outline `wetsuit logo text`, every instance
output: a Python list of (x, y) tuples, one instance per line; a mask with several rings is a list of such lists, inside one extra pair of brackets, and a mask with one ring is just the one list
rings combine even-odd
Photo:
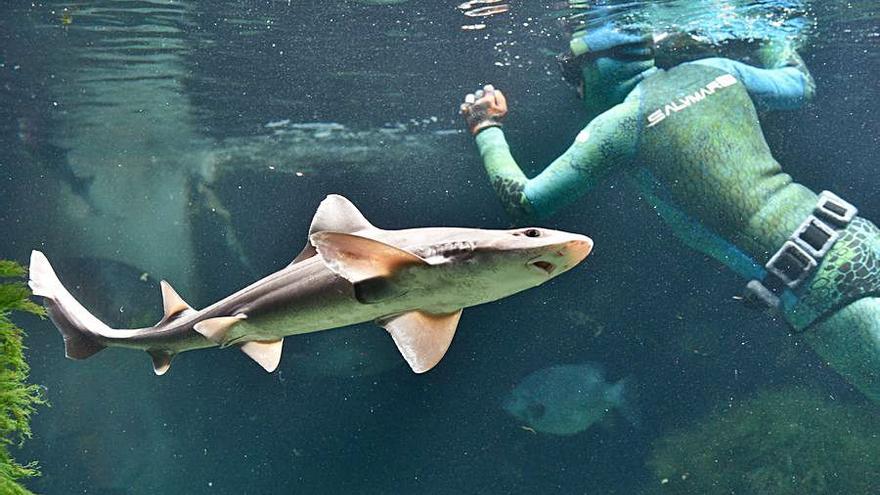
[(675, 101), (670, 102), (663, 107), (655, 110), (647, 116), (648, 123), (647, 127), (652, 127), (662, 121), (673, 113), (679, 112), (704, 99), (708, 96), (714, 94), (719, 90), (733, 85), (738, 82), (736, 78), (729, 74), (724, 74), (714, 79), (705, 86), (692, 94), (689, 94)]

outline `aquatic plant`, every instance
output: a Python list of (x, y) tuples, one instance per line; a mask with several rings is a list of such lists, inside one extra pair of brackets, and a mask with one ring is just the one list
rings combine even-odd
[(716, 411), (695, 426), (670, 433), (656, 442), (648, 464), (656, 476), (660, 488), (659, 493), (670, 494), (813, 494), (875, 494), (880, 483), (880, 418), (867, 407), (840, 404), (813, 392), (791, 389), (779, 391), (764, 391), (749, 400)]
[[(29, 371), (29, 367), (23, 356), (23, 331), (14, 324), (9, 318), (11, 311), (19, 311), (41, 316), (45, 316), (45, 309), (28, 300), (30, 293), (26, 285), (20, 281), (0, 283), (0, 493), (7, 495), (26, 495), (32, 493), (19, 484), (20, 480), (39, 475), (36, 463), (20, 464), (13, 459), (8, 449), (10, 445), (21, 445), (31, 434), (29, 421), (37, 406), (46, 403), (39, 386), (27, 383)], [(0, 279), (21, 278), (25, 273), (25, 269), (13, 262), (0, 260)]]

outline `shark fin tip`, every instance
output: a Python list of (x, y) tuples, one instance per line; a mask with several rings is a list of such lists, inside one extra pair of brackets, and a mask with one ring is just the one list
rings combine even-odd
[(181, 297), (172, 287), (167, 281), (163, 280), (160, 283), (163, 300), (163, 306), (164, 314), (163, 321), (166, 321), (186, 311), (194, 309), (189, 304), (184, 301)]
[(312, 257), (318, 254), (310, 238), (312, 234), (327, 231), (351, 233), (366, 230), (374, 230), (375, 228), (347, 198), (336, 194), (329, 194), (320, 204), (312, 220), (309, 230), (309, 236), (303, 249), (292, 262), (291, 265)]
[(461, 316), (462, 310), (446, 314), (434, 314), (417, 310), (381, 320), (377, 322), (389, 332), (402, 355), (415, 373), (419, 374), (427, 372), (437, 365), (444, 356), (450, 345)]
[(57, 287), (61, 284), (46, 256), (41, 251), (33, 250), (31, 254), (29, 268), (29, 280), (28, 284), (33, 294), (34, 295), (53, 299), (56, 297)]
[(152, 359), (154, 373), (158, 376), (164, 375), (170, 368), (171, 362), (174, 357), (174, 354), (170, 352), (161, 350), (152, 350), (148, 352)]
[(269, 373), (274, 372), (279, 366), (283, 348), (283, 339), (275, 339), (277, 340), (254, 341), (248, 341), (240, 345), (241, 350), (255, 361)]

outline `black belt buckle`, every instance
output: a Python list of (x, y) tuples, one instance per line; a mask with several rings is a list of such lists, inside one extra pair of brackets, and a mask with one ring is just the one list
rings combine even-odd
[(814, 211), (814, 214), (822, 217), (839, 227), (844, 227), (848, 225), (856, 215), (858, 211), (856, 207), (831, 192), (826, 190), (821, 192)]
[(805, 221), (799, 226), (790, 239), (811, 256), (817, 262), (824, 257), (839, 237), (839, 232), (833, 227), (814, 215), (809, 215)]
[(857, 208), (829, 191), (822, 191), (812, 214), (807, 217), (784, 244), (765, 265), (768, 275), (764, 281), (752, 280), (746, 285), (746, 300), (751, 304), (775, 308), (780, 308), (780, 297), (785, 287), (794, 290), (812, 274), (820, 262), (840, 237), (840, 231), (848, 226), (858, 212)]
[(811, 256), (809, 252), (794, 242), (790, 241), (786, 241), (782, 248), (774, 255), (766, 265), (766, 269), (771, 273), (777, 277), (787, 286), (791, 289), (797, 288), (818, 265), (815, 259)]

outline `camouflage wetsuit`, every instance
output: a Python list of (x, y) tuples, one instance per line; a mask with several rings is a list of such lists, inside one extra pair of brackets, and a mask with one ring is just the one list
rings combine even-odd
[[(480, 131), (475, 138), (492, 184), (509, 212), (516, 218), (543, 217), (576, 199), (611, 172), (622, 171), (634, 177), (674, 231), (688, 245), (715, 257), (746, 277), (763, 277), (763, 266), (814, 209), (818, 196), (783, 173), (763, 137), (754, 104), (769, 109), (795, 108), (802, 103), (811, 84), (808, 74), (789, 66), (783, 70), (762, 70), (726, 59), (709, 59), (683, 64), (667, 71), (651, 69), (622, 102), (601, 114), (578, 134), (573, 145), (534, 179), (526, 178), (514, 160), (499, 126)], [(817, 272), (783, 303), (783, 316), (832, 366), (874, 400), (880, 401), (880, 380), (875, 373), (880, 363), (880, 233), (870, 221), (856, 217), (820, 264)]]

